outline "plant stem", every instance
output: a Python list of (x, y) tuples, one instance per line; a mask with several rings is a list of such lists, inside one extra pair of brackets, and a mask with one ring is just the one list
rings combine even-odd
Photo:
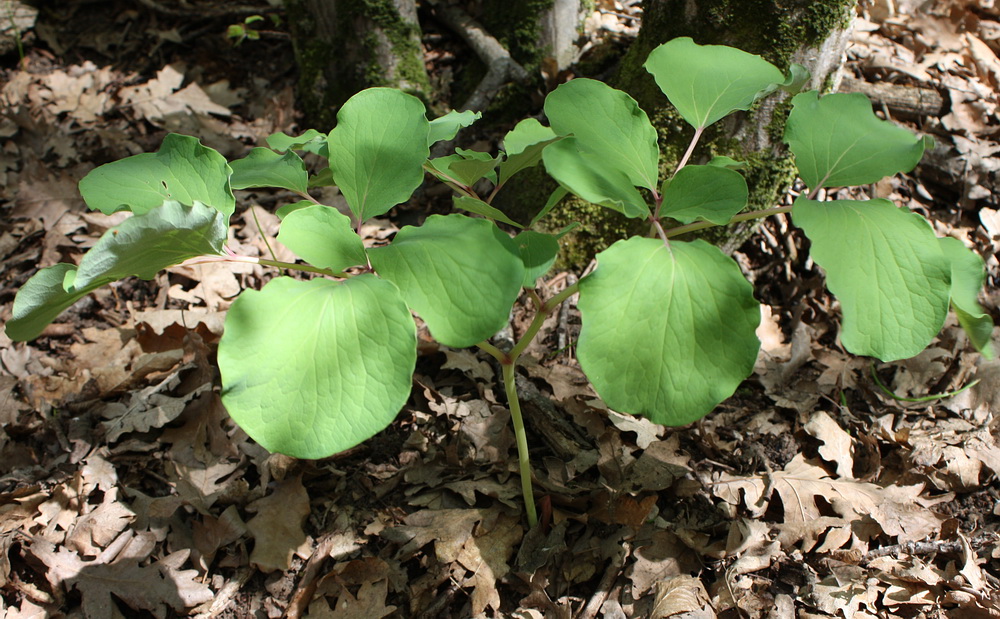
[(687, 149), (673, 174), (675, 175), (686, 165), (703, 133), (704, 129), (703, 127), (697, 128)]
[(535, 527), (537, 523), (537, 513), (533, 496), (530, 461), (525, 428), (516, 386), (516, 368), (519, 357), (538, 333), (546, 318), (563, 302), (579, 290), (579, 282), (570, 286), (543, 303), (533, 291), (533, 299), (539, 308), (531, 324), (510, 352), (504, 352), (486, 340), (476, 345), (498, 360), (502, 368), (502, 378), (514, 429), (518, 454), (520, 478), (526, 511), (530, 527)]
[(349, 277), (347, 273), (333, 271), (330, 269), (325, 269), (307, 265), (301, 265), (297, 264), (265, 259), (257, 259), (257, 263), (264, 266), (270, 266), (287, 269), (320, 274), (341, 278)]
[(529, 527), (534, 528), (537, 524), (537, 512), (534, 501), (531, 474), (531, 469), (525, 429), (516, 387), (516, 363), (502, 363), (503, 379), (514, 429), (518, 452), (519, 468), (523, 498), (528, 519)]

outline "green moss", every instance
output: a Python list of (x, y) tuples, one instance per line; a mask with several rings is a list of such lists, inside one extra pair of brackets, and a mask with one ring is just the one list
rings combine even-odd
[(541, 31), (540, 16), (552, 7), (554, 0), (522, 0), (518, 2), (507, 0), (484, 0), (480, 21), (489, 32), (504, 46), (514, 59), (532, 73), (538, 66), (545, 51), (538, 46)]

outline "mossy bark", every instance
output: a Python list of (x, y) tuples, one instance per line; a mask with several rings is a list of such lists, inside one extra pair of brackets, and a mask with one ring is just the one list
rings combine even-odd
[(299, 71), (298, 98), (310, 126), (326, 131), (334, 126), (337, 112), (345, 101), (362, 89), (375, 86), (395, 87), (428, 101), (430, 97), (430, 84), (424, 63), (415, 0), (286, 0), (285, 4)]
[[(855, 0), (647, 0), (640, 34), (623, 59), (612, 85), (631, 94), (648, 114), (658, 133), (661, 155), (661, 178), (671, 174), (693, 136), (693, 129), (679, 116), (642, 66), (652, 48), (681, 35), (692, 37), (696, 43), (729, 45), (759, 55), (786, 71), (792, 62), (806, 66), (813, 75), (807, 87), (829, 90), (836, 82), (853, 16)], [(732, 115), (707, 130), (690, 162), (702, 163), (715, 155), (726, 155), (748, 163), (744, 172), (751, 190), (748, 209), (755, 210), (776, 206), (795, 176), (794, 166), (781, 141), (788, 109), (787, 94), (779, 91), (762, 101), (749, 112)], [(608, 213), (607, 226), (566, 240), (563, 262), (578, 267), (586, 264), (593, 255), (617, 239), (623, 227), (636, 232), (648, 231), (648, 224), (636, 221), (630, 225), (621, 215), (576, 200), (558, 208), (545, 222), (553, 231), (575, 220), (589, 220), (600, 226), (602, 220), (594, 211)], [(729, 252), (735, 250), (752, 231), (752, 223), (740, 226), (713, 228), (700, 234)]]

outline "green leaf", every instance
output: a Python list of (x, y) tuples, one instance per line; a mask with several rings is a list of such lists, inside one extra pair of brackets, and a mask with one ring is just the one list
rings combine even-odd
[(235, 201), (229, 181), (231, 170), (224, 157), (213, 149), (201, 145), (197, 138), (169, 133), (156, 153), (143, 153), (101, 166), (88, 173), (79, 183), (80, 192), (89, 207), (108, 214), (122, 210), (129, 210), (136, 214), (143, 214), (171, 200), (190, 205), (197, 201), (214, 208), (228, 217), (235, 211)]
[(283, 205), (284, 206), (279, 207), (275, 213), (279, 220), (282, 220), (293, 212), (316, 205), (316, 203), (308, 200), (301, 200), (296, 202)]
[(429, 122), (428, 147), (439, 141), (453, 139), (457, 134), (460, 129), (471, 125), (482, 116), (481, 112), (475, 112), (468, 110), (461, 112), (453, 110), (442, 116), (437, 118)]
[(510, 310), (520, 291), (525, 269), (515, 242), (490, 222), (457, 214), (447, 216), (431, 215), (421, 227), (406, 226), (400, 231), (390, 245), (369, 250), (371, 263), (380, 276), (396, 284), (407, 304), (423, 318), (434, 338), (444, 345), (460, 348), (473, 345), (493, 335), (507, 324)]
[(503, 142), (506, 158), (499, 166), (499, 183), (502, 184), (515, 174), (527, 168), (535, 166), (541, 161), (542, 151), (549, 144), (559, 139), (551, 128), (541, 125), (536, 119), (528, 118), (518, 123), (505, 137)]
[(841, 338), (844, 346), (854, 354), (872, 356), (886, 362), (912, 357), (920, 353), (940, 330), (947, 315), (950, 285), (950, 266), (928, 222), (918, 215), (897, 207), (887, 200), (821, 202), (800, 198), (795, 201), (792, 212), (793, 222), (803, 230), (811, 242), (810, 256), (826, 271), (827, 288), (840, 300), (843, 314)]
[(246, 157), (231, 162), (232, 174), (230, 181), (233, 189), (242, 189), (260, 187), (276, 187), (304, 193), (308, 190), (308, 175), (302, 160), (294, 151), (288, 151), (282, 155), (266, 148), (253, 148)]
[(458, 195), (454, 197), (454, 207), (481, 215), (519, 228), (523, 228), (523, 226), (514, 221), (502, 212), (484, 201), (467, 196)]
[(982, 258), (957, 239), (949, 237), (939, 239), (941, 248), (951, 267), (951, 284), (950, 291), (951, 303), (962, 326), (974, 347), (987, 357), (992, 358), (994, 354), (991, 341), (993, 328), (992, 318), (981, 306), (978, 301), (978, 294), (983, 285), (986, 273)]
[(333, 173), (330, 167), (325, 167), (318, 172), (317, 174), (310, 176), (308, 183), (308, 188), (319, 187), (324, 187), (335, 186), (336, 183), (333, 177)]
[(714, 45), (697, 45), (689, 36), (674, 39), (657, 47), (651, 52), (643, 66), (653, 75), (658, 86), (686, 121), (696, 128), (704, 128), (737, 110), (748, 110), (757, 99), (773, 91), (786, 80), (779, 69), (762, 58), (731, 47)]
[(331, 207), (320, 205), (311, 205), (287, 214), (282, 221), (277, 239), (297, 255), (313, 266), (340, 271), (352, 266), (368, 264), (362, 240), (352, 227), (350, 218)]
[(583, 319), (577, 354), (582, 367), (598, 393), (612, 409), (648, 417), (656, 423), (675, 426), (697, 421), (730, 395), (752, 371), (760, 345), (755, 334), (761, 315), (751, 287), (735, 262), (717, 248), (699, 239), (691, 243), (671, 242), (669, 248), (659, 240), (635, 237), (616, 243), (597, 256), (598, 269), (580, 282), (579, 308)]
[(616, 168), (604, 165), (606, 159), (578, 150), (576, 138), (566, 138), (548, 146), (543, 152), (543, 160), (548, 174), (563, 186), (582, 199), (611, 208), (633, 218), (644, 218), (648, 216), (649, 209), (642, 196), (624, 173)]
[(560, 248), (557, 236), (529, 230), (520, 233), (514, 239), (525, 267), (525, 274), (522, 283), (522, 287), (529, 288), (534, 288), (537, 280), (545, 275), (555, 263)]
[(497, 180), (495, 169), (501, 158), (493, 156), (486, 152), (468, 150), (456, 147), (456, 152), (462, 159), (451, 164), (450, 169), (464, 179), (473, 179), (470, 186), (481, 179), (485, 178), (495, 184)]
[(270, 451), (305, 459), (323, 458), (359, 444), (388, 426), (409, 397), (416, 358), (416, 326), (396, 287), (368, 273), (342, 282), (319, 279), (301, 281), (282, 276), (272, 280), (260, 291), (245, 291), (229, 309), (217, 356), (223, 384), (222, 400), (231, 416), (252, 438)]
[(905, 129), (876, 117), (867, 96), (857, 93), (836, 93), (819, 98), (816, 91), (808, 91), (795, 96), (792, 100), (793, 107), (786, 124), (784, 138), (793, 154), (801, 177), (810, 188), (847, 186), (873, 183), (887, 176), (912, 170), (919, 161), (928, 142)]
[(539, 213), (535, 215), (529, 224), (529, 228), (533, 227), (553, 209), (569, 192), (564, 186), (560, 185), (550, 195), (545, 204)]
[(330, 164), (336, 182), (355, 215), (361, 221), (383, 214), (396, 205), (406, 201), (423, 180), (423, 165), (430, 152), (427, 144), (428, 126), (423, 103), (415, 97), (391, 88), (370, 88), (360, 92), (347, 101), (337, 115), (338, 123), (329, 138)]
[(747, 163), (743, 161), (739, 161), (727, 156), (716, 155), (706, 164), (708, 165), (738, 170), (747, 168)]
[(198, 256), (221, 253), (227, 234), (226, 220), (219, 211), (198, 203), (188, 207), (175, 202), (166, 202), (161, 207), (140, 215), (134, 215), (117, 226), (108, 230), (84, 256), (79, 266), (61, 264), (41, 270), (22, 287), (15, 298), (12, 320), (7, 323), (6, 330), (11, 339), (21, 341), (34, 338), (65, 309), (96, 288), (129, 276), (151, 279), (161, 270)]
[(599, 159), (603, 166), (625, 173), (633, 186), (641, 186), (654, 191), (657, 187), (658, 165), (657, 135), (646, 114), (629, 95), (592, 79), (576, 79), (558, 86), (545, 100), (544, 109), (553, 130), (560, 136), (573, 135), (577, 141), (577, 148)]
[(727, 223), (746, 206), (748, 198), (748, 188), (745, 180), (740, 173), (724, 167), (688, 165), (677, 172), (663, 192), (663, 203), (661, 214), (684, 223), (690, 223), (699, 219), (722, 225)]
[(299, 136), (290, 136), (282, 132), (275, 133), (268, 137), (266, 141), (269, 147), (276, 151), (283, 152), (293, 150), (302, 150), (316, 154), (326, 158), (328, 157), (327, 141), (327, 135), (311, 128)]

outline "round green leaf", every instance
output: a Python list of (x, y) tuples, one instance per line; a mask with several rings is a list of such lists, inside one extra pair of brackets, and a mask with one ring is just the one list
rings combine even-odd
[(279, 276), (259, 291), (244, 292), (228, 311), (217, 357), (223, 384), (222, 399), (232, 418), (255, 440), (270, 451), (307, 459), (326, 457), (359, 444), (385, 428), (408, 399), (416, 357), (415, 323), (395, 286), (368, 273), (342, 282), (319, 279), (301, 281)]
[(537, 279), (544, 276), (555, 263), (560, 248), (557, 236), (530, 230), (519, 233), (514, 239), (525, 267), (525, 274), (522, 283), (522, 287), (531, 288), (535, 287)]
[(352, 266), (368, 264), (362, 240), (352, 227), (350, 218), (331, 207), (315, 204), (288, 213), (282, 221), (277, 239), (297, 255), (313, 266), (340, 271)]
[(346, 102), (337, 115), (338, 123), (329, 136), (329, 159), (334, 179), (357, 218), (363, 221), (385, 213), (394, 206), (406, 201), (423, 180), (423, 164), (429, 155), (428, 138), (429, 127), (423, 103), (419, 99), (395, 89), (385, 88), (371, 88), (359, 92)]
[(578, 345), (578, 356), (583, 369), (601, 397), (612, 409), (648, 417), (656, 423), (676, 426), (699, 420), (735, 391), (739, 384), (752, 372), (760, 345), (755, 333), (761, 316), (752, 288), (735, 262), (715, 247), (699, 239), (691, 243), (671, 242), (669, 247), (658, 239), (636, 238), (618, 242), (598, 255), (598, 269), (580, 282), (579, 306), (583, 323)]
[(129, 210), (137, 214), (142, 214), (170, 200), (190, 205), (197, 201), (214, 208), (228, 217), (235, 211), (235, 199), (232, 193), (229, 178), (232, 171), (224, 157), (213, 149), (201, 145), (197, 138), (170, 133), (165, 137), (157, 153), (143, 153), (101, 166), (88, 173), (79, 183), (80, 193), (90, 208), (109, 214), (121, 210)]
[(960, 324), (967, 334), (972, 345), (987, 357), (993, 357), (992, 342), (993, 320), (978, 302), (978, 294), (982, 288), (986, 273), (982, 258), (957, 239), (949, 237), (939, 239), (941, 248), (951, 267), (951, 284), (950, 291), (951, 303), (954, 308)]
[(617, 170), (625, 174), (633, 186), (640, 186), (656, 191), (658, 175), (658, 153), (656, 132), (646, 114), (630, 96), (603, 83), (589, 79), (576, 79), (561, 85), (546, 97), (544, 110), (555, 133), (562, 136), (572, 135), (576, 138), (579, 149), (598, 158), (604, 167)]
[(446, 216), (431, 215), (421, 227), (406, 226), (400, 231), (390, 245), (369, 250), (371, 263), (380, 276), (396, 284), (407, 304), (423, 318), (434, 338), (443, 344), (458, 348), (471, 346), (493, 335), (507, 324), (510, 311), (521, 289), (525, 270), (517, 247), (513, 240), (489, 221), (454, 214)]
[(843, 317), (841, 339), (845, 348), (855, 354), (876, 357), (884, 362), (912, 357), (920, 353), (940, 330), (947, 315), (951, 275), (950, 266), (928, 222), (919, 215), (897, 207), (888, 200), (818, 202), (799, 197), (792, 208), (793, 220), (811, 241), (810, 255), (826, 272), (827, 287), (841, 302)]
[(835, 93), (819, 98), (816, 91), (806, 91), (792, 98), (793, 108), (786, 123), (784, 139), (795, 156), (796, 164), (803, 181), (811, 188), (862, 185), (876, 182), (887, 176), (912, 170), (920, 160), (929, 139), (920, 138), (907, 130), (875, 117), (868, 97), (858, 93)]
[(757, 99), (773, 91), (786, 80), (779, 69), (762, 58), (731, 47), (714, 45), (697, 45), (689, 36), (674, 39), (657, 47), (651, 52), (644, 65), (653, 76), (658, 86), (686, 121), (696, 128), (705, 128), (736, 110), (748, 110)]
[(291, 150), (281, 154), (266, 148), (253, 148), (245, 158), (230, 162), (232, 170), (231, 184), (233, 189), (242, 189), (260, 187), (276, 187), (304, 193), (308, 190), (308, 175), (301, 157)]
[(20, 341), (34, 338), (65, 309), (96, 288), (129, 276), (151, 279), (160, 271), (194, 257), (221, 253), (228, 229), (224, 216), (218, 211), (196, 202), (190, 207), (174, 202), (168, 202), (142, 215), (134, 215), (106, 232), (84, 256), (79, 266), (61, 264), (39, 271), (18, 291), (13, 308), (13, 319), (6, 324), (7, 336)]
[(482, 116), (481, 112), (474, 112), (470, 110), (459, 112), (455, 110), (451, 110), (450, 112), (429, 122), (428, 147), (439, 141), (454, 139), (460, 129), (471, 125)]
[(663, 191), (663, 203), (661, 214), (684, 223), (690, 223), (699, 219), (722, 225), (727, 223), (746, 206), (748, 198), (748, 188), (745, 180), (741, 174), (728, 168), (711, 165), (688, 165), (677, 172)]
[(565, 138), (546, 147), (542, 154), (546, 171), (561, 185), (579, 197), (590, 202), (611, 208), (633, 218), (646, 218), (649, 214), (649, 208), (642, 196), (623, 171), (604, 165), (606, 159), (579, 149), (577, 138)]

